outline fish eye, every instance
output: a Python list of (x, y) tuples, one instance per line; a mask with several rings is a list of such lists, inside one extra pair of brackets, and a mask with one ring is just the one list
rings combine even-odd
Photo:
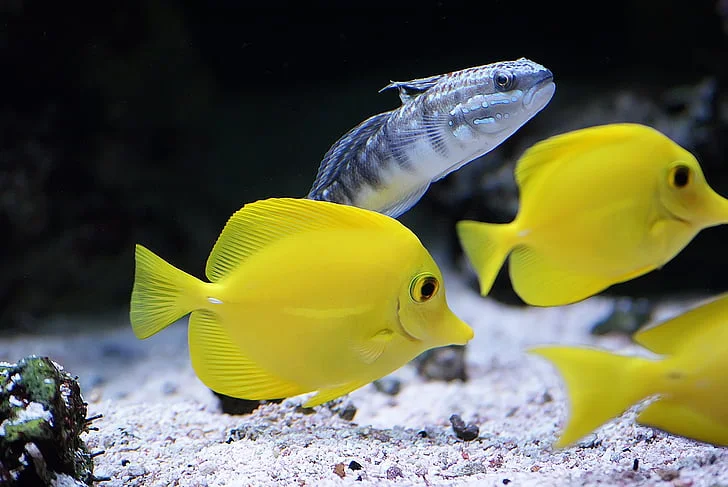
[(415, 277), (412, 282), (410, 288), (410, 295), (413, 300), (418, 303), (423, 303), (435, 296), (439, 289), (439, 281), (435, 276), (429, 273), (421, 274)]
[(500, 91), (506, 91), (510, 89), (513, 85), (515, 77), (511, 73), (502, 71), (497, 71), (494, 75), (493, 79), (496, 87)]
[(691, 177), (691, 171), (689, 167), (684, 165), (678, 165), (671, 170), (669, 177), (669, 182), (672, 187), (677, 188), (682, 188), (686, 186), (690, 183)]

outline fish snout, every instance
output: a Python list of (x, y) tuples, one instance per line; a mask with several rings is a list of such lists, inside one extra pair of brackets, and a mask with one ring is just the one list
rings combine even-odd
[(531, 88), (527, 90), (523, 97), (522, 102), (525, 107), (537, 107), (537, 111), (546, 106), (553, 96), (555, 92), (556, 87), (553, 81), (553, 75), (551, 71), (545, 68), (540, 74), (539, 79), (537, 79)]
[(442, 324), (444, 333), (443, 339), (447, 343), (443, 343), (443, 345), (464, 345), (474, 337), (474, 332), (472, 328), (458, 317), (449, 309), (444, 315)]
[(706, 222), (706, 226), (712, 226), (724, 224), (728, 224), (728, 199), (711, 189), (709, 197), (704, 206), (704, 218)]

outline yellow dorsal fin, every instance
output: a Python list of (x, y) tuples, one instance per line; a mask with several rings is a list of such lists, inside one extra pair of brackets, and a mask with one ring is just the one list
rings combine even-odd
[(551, 137), (537, 143), (526, 150), (516, 164), (515, 174), (516, 180), (521, 191), (539, 174), (543, 173), (544, 166), (561, 163), (569, 160), (575, 156), (581, 156), (591, 150), (601, 147), (605, 144), (612, 144), (622, 140), (637, 136), (657, 133), (654, 129), (643, 125), (630, 123), (619, 123), (590, 127), (572, 131)]
[(302, 232), (324, 230), (334, 228), (379, 228), (392, 232), (406, 232), (414, 236), (401, 224), (393, 219), (369, 210), (333, 203), (306, 199), (284, 198), (272, 198), (247, 204), (230, 218), (220, 235), (208, 259), (206, 267), (206, 276), (213, 282), (217, 281), (237, 267), (248, 257), (276, 241)]
[(603, 290), (611, 284), (607, 279), (594, 275), (579, 274), (566, 270), (561, 266), (550, 261), (547, 256), (525, 245), (516, 246), (510, 257), (509, 267), (512, 284), (515, 291), (526, 303), (535, 306), (558, 306), (574, 303), (587, 298)]
[(707, 414), (692, 409), (688, 406), (666, 398), (662, 398), (646, 407), (638, 416), (636, 421), (642, 424), (655, 427), (674, 434), (717, 445), (728, 446), (728, 426), (719, 416), (711, 417)]
[(687, 337), (704, 331), (715, 325), (724, 326), (728, 323), (728, 292), (708, 302), (698, 306), (676, 317), (638, 332), (632, 337), (635, 342), (657, 354), (673, 354), (683, 345)]
[(212, 390), (232, 397), (256, 400), (284, 398), (310, 392), (294, 383), (280, 379), (267, 372), (245, 356), (231, 340), (218, 321), (217, 315), (210, 311), (203, 310), (192, 312), (189, 325), (189, 344), (192, 366), (200, 380)]

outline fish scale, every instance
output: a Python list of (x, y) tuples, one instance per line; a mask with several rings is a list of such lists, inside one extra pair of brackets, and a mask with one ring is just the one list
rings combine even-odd
[(356, 206), (397, 217), (416, 203), (432, 183), (495, 148), (548, 104), (555, 90), (552, 72), (536, 62), (521, 58), (403, 82), (392, 82), (380, 91), (397, 88), (402, 104), (398, 109), (372, 116), (348, 132), (333, 145), (323, 158), (308, 198)]

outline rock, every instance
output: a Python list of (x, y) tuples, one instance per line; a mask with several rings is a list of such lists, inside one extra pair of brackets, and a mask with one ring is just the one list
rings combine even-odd
[(479, 428), (476, 424), (470, 423), (466, 424), (459, 415), (453, 414), (450, 418), (451, 425), (457, 437), (465, 441), (471, 441), (477, 438), (479, 434)]
[(465, 346), (448, 346), (426, 351), (415, 359), (414, 364), (419, 375), (429, 380), (436, 380), (449, 381), (458, 380), (467, 381), (467, 376), (465, 362)]
[(630, 336), (634, 333), (651, 319), (654, 308), (654, 303), (644, 298), (635, 298), (626, 297), (617, 299), (614, 303), (612, 311), (608, 316), (594, 325), (590, 332), (595, 335), (604, 335), (610, 333), (626, 334)]
[(87, 405), (81, 396), (78, 382), (53, 361), (45, 357), (29, 356), (14, 364), (0, 363), (0, 465), (0, 484), (9, 486), (48, 485), (57, 477), (64, 475), (90, 486), (95, 479), (93, 473), (93, 455), (89, 453), (80, 435), (88, 431), (90, 419), (86, 417)]

